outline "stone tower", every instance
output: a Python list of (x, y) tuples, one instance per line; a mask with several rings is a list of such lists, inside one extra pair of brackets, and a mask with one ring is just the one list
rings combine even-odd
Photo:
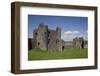
[(56, 30), (51, 30), (49, 29), (48, 33), (49, 31), (48, 38), (48, 50), (53, 51), (62, 51), (62, 46), (61, 33), (61, 28), (57, 27)]
[(54, 30), (49, 30), (48, 41), (48, 50), (51, 51), (57, 51), (58, 50), (57, 43), (57, 32)]
[(33, 48), (38, 48), (43, 50), (54, 51), (60, 51), (64, 50), (64, 41), (61, 40), (61, 28), (57, 27), (56, 30), (54, 30), (48, 29), (48, 26), (46, 24), (42, 23), (38, 25), (40, 26), (36, 29), (34, 29), (33, 34)]
[(48, 38), (48, 26), (46, 24), (42, 23), (38, 25), (40, 26), (38, 28), (34, 30), (33, 35), (34, 39), (33, 37), (33, 48), (38, 48), (43, 50), (47, 50)]
[(80, 38), (77, 37), (73, 39), (73, 44), (75, 48), (84, 48), (84, 41), (83, 37), (78, 37)]
[(63, 51), (64, 47), (63, 45), (63, 41), (61, 39), (61, 28), (57, 27), (56, 29), (57, 33), (57, 46), (59, 51)]

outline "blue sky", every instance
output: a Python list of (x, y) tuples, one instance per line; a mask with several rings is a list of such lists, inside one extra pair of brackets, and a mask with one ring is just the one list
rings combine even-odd
[(53, 16), (47, 15), (49, 16), (45, 15), (47, 16), (43, 15), (28, 15), (28, 37), (31, 38), (33, 37), (33, 31), (36, 27), (37, 28), (40, 23), (44, 23), (47, 24), (50, 29), (54, 29), (55, 31), (56, 27), (60, 27), (62, 31), (61, 34), (61, 38), (66, 41), (72, 41), (73, 38), (78, 37), (83, 37), (86, 41), (87, 39), (87, 33), (88, 27), (87, 29), (88, 25), (88, 18), (86, 17), (81, 17), (67, 16)]

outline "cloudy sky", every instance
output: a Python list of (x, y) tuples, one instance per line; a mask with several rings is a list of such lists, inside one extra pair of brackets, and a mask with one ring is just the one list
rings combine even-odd
[(48, 25), (49, 28), (54, 30), (57, 28), (55, 27), (60, 27), (62, 31), (61, 34), (61, 38), (66, 41), (71, 41), (74, 39), (72, 38), (79, 37), (83, 37), (86, 41), (87, 39), (87, 33), (88, 27), (87, 29), (88, 25), (88, 18), (86, 17), (79, 17), (65, 16), (50, 16), (36, 15), (28, 15), (28, 37), (30, 38), (34, 37), (32, 35), (34, 34), (32, 34), (34, 29), (37, 28), (40, 23), (44, 23)]

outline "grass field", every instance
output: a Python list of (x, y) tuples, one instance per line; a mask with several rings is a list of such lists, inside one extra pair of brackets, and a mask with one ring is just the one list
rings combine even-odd
[(29, 51), (28, 52), (28, 60), (45, 60), (58, 59), (73, 59), (86, 58), (88, 57), (88, 52), (86, 48), (82, 49), (76, 48), (72, 48), (70, 49), (66, 49), (62, 52), (50, 52), (46, 50), (45, 51), (43, 50), (37, 49), (33, 49)]

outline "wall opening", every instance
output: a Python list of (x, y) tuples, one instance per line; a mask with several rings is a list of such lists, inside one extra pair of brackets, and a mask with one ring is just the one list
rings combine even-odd
[(38, 47), (40, 44), (40, 42), (38, 42)]
[(62, 46), (62, 50), (64, 50), (64, 46)]
[(35, 35), (37, 36), (38, 34), (36, 31)]

